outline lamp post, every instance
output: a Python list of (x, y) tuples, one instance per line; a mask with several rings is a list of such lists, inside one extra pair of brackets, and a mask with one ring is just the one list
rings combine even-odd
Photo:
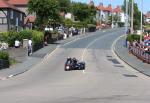
[(132, 4), (131, 13), (131, 34), (133, 34), (133, 19), (134, 7), (134, 0), (132, 0)]
[(141, 0), (141, 33), (140, 38), (140, 42), (142, 42), (143, 29), (143, 0)]
[(112, 0), (110, 0), (110, 1), (112, 8), (112, 26), (111, 24), (112, 28), (114, 27), (113, 20), (113, 11)]
[(126, 0), (126, 7), (125, 20), (125, 47), (127, 47), (127, 37), (128, 25), (128, 0)]

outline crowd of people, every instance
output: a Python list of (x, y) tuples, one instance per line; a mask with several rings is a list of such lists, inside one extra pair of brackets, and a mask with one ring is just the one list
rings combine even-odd
[(140, 48), (143, 52), (144, 53), (149, 53), (150, 55), (150, 34), (146, 33), (144, 35), (144, 41), (140, 41), (134, 40), (134, 41), (129, 43), (129, 48), (131, 51), (132, 47), (133, 46), (137, 48)]

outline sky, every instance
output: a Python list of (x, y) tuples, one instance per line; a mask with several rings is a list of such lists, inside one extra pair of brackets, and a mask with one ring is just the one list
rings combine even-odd
[[(112, 1), (112, 6), (115, 7), (118, 5), (122, 5), (124, 0), (98, 0), (93, 0), (96, 6), (97, 5), (101, 2), (99, 1), (103, 1), (103, 4), (107, 6), (107, 5), (111, 3), (111, 1)], [(145, 13), (147, 13), (147, 11), (150, 11), (150, 6), (149, 8), (150, 4), (150, 0), (143, 0), (143, 11)], [(134, 0), (138, 5), (138, 6), (141, 11), (141, 2), (142, 0)], [(89, 3), (90, 0), (71, 0), (74, 1), (80, 2)]]

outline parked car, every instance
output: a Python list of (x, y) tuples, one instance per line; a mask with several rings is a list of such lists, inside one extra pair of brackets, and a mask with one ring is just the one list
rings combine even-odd
[(84, 70), (85, 68), (85, 62), (80, 62), (75, 58), (67, 58), (66, 63), (65, 61), (65, 66), (64, 70), (66, 71), (73, 70)]
[(75, 28), (72, 32), (73, 35), (78, 35), (78, 31), (79, 33), (78, 29)]

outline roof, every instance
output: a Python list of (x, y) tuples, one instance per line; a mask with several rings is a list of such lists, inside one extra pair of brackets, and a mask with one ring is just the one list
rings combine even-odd
[(97, 9), (103, 11), (107, 11), (112, 12), (112, 11), (113, 10), (113, 12), (117, 13), (118, 13), (122, 12), (121, 8), (122, 7), (118, 6), (117, 7), (113, 9), (112, 10), (112, 6), (111, 5), (107, 6), (103, 6), (103, 2), (102, 4), (101, 2), (99, 6), (97, 6)]
[(146, 15), (146, 18), (150, 19), (150, 13), (149, 11)]
[(27, 24), (29, 22), (30, 23), (34, 23), (36, 18), (36, 17), (32, 15), (28, 15), (25, 19), (24, 24)]
[(27, 5), (29, 1), (30, 0), (8, 0), (9, 3), (13, 5)]
[(90, 6), (94, 6), (94, 4), (93, 0), (90, 0), (89, 5)]
[(112, 7), (110, 6), (106, 6), (106, 7), (102, 5), (101, 5), (97, 6), (97, 8), (98, 10), (107, 11), (111, 12), (112, 11)]
[(118, 13), (122, 12), (121, 8), (122, 7), (118, 6), (112, 10), (114, 11), (112, 12)]
[(14, 6), (10, 4), (5, 0), (0, 0), (0, 9), (8, 8), (12, 8), (11, 9), (19, 11), (23, 13), (23, 12), (18, 9)]

